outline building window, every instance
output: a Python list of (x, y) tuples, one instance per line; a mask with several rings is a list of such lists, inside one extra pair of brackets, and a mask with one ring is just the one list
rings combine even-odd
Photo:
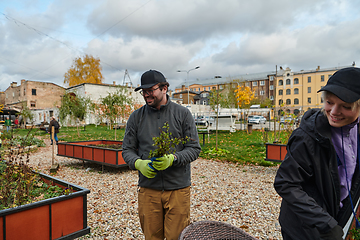
[(270, 100), (274, 100), (274, 96), (271, 95), (270, 98)]
[(249, 84), (251, 83), (247, 82), (246, 81), (245, 86), (249, 87), (251, 85)]
[(260, 86), (264, 86), (265, 85), (265, 81), (263, 80), (261, 81), (260, 82)]
[(321, 75), (321, 82), (324, 82), (325, 80), (325, 76), (323, 75)]
[(290, 76), (290, 73), (287, 73), (287, 76)]
[(283, 104), (283, 100), (281, 99), (279, 99), (279, 105)]
[(279, 80), (279, 86), (282, 86), (283, 84), (283, 80)]
[(274, 89), (274, 86), (272, 85), (270, 85), (269, 89), (272, 90)]
[(298, 105), (299, 104), (299, 100), (300, 99), (296, 98), (294, 100), (294, 105)]
[(308, 79), (308, 83), (311, 83), (311, 76), (309, 76)]
[(294, 84), (299, 84), (299, 79), (297, 78), (294, 79)]
[(291, 84), (291, 80), (290, 79), (286, 79), (286, 85), (290, 85)]
[(224, 89), (224, 86), (223, 85), (219, 85), (219, 89)]
[(265, 91), (260, 91), (260, 95), (265, 95)]
[(291, 95), (291, 89), (286, 89), (286, 95)]
[(253, 83), (252, 81), (252, 86), (257, 86), (257, 82), (255, 80)]
[(274, 80), (274, 76), (270, 76), (270, 81), (273, 81)]
[(30, 104), (31, 107), (36, 107), (36, 102), (35, 101), (31, 101)]
[(311, 98), (309, 97), (307, 101), (309, 103), (311, 103)]
[(25, 97), (26, 94), (26, 88), (24, 88), (24, 92), (23, 93)]
[(286, 105), (290, 105), (291, 103), (291, 99), (286, 99)]
[(183, 98), (183, 95), (181, 94), (178, 96), (181, 98)]
[(36, 95), (36, 89), (32, 89), (32, 95)]
[(299, 89), (297, 88), (294, 89), (294, 94), (299, 94)]
[(329, 78), (333, 75), (328, 75), (328, 80)]
[(283, 90), (279, 90), (279, 95), (283, 95)]
[(311, 93), (311, 87), (308, 87), (308, 93)]

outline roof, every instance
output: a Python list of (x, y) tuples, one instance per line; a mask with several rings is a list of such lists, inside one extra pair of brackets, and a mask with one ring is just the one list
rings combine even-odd
[(81, 83), (73, 86), (69, 86), (71, 87), (65, 88), (68, 90), (72, 88), (76, 88), (81, 86), (84, 85), (92, 85), (101, 86), (116, 87), (123, 87), (132, 88), (128, 86), (118, 85), (111, 84), (101, 83), (102, 84), (94, 83)]
[[(285, 71), (285, 69), (281, 69), (276, 72), (277, 71), (272, 71), (257, 73), (253, 73), (249, 74), (249, 73), (238, 75), (226, 77), (215, 77), (210, 79), (194, 80), (188, 82), (184, 81), (179, 85), (175, 87), (180, 89), (182, 85), (188, 85), (197, 84), (205, 86), (208, 85), (212, 85), (229, 83), (235, 81), (241, 81), (239, 82), (250, 81), (261, 80), (268, 79), (268, 76), (273, 75), (275, 76), (277, 73), (277, 76), (281, 77), (283, 73), (287, 70), (292, 70), (287, 68)], [(346, 66), (326, 68), (319, 68), (307, 70), (293, 71), (293, 75), (301, 74), (317, 72), (336, 71), (340, 69), (353, 66), (353, 65), (349, 66)]]
[[(269, 75), (274, 75), (277, 73), (274, 71), (268, 71), (270, 72), (255, 73), (249, 74), (245, 74), (233, 76), (225, 77), (224, 78), (220, 77), (216, 77), (209, 79), (197, 80), (189, 81), (188, 84), (190, 85), (194, 84), (205, 85), (209, 85), (222, 84), (240, 80), (239, 81), (241, 82), (246, 81), (250, 81), (267, 79)], [(187, 85), (186, 81), (181, 83), (181, 84), (176, 87), (177, 88), (181, 87), (183, 84)]]

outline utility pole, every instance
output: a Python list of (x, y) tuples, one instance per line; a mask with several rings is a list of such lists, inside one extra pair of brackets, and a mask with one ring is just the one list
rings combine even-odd
[(275, 102), (274, 107), (274, 143), (278, 142), (277, 141), (276, 128), (276, 88), (277, 84), (276, 86), (277, 82), (277, 66), (276, 64), (276, 69), (274, 83), (273, 82), (274, 88), (274, 104)]

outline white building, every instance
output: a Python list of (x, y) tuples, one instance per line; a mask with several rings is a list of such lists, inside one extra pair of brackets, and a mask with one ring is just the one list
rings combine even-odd
[[(70, 87), (66, 89), (66, 93), (72, 92), (79, 96), (84, 97), (89, 97), (92, 102), (96, 103), (100, 103), (100, 99), (106, 97), (110, 93), (115, 93), (120, 87), (114, 84), (102, 84), (84, 83), (74, 86)], [(129, 97), (133, 98), (135, 104), (145, 105), (143, 97), (139, 92), (135, 92), (133, 87), (127, 87), (128, 91)], [(101, 120), (95, 114), (89, 113), (85, 119), (85, 124), (98, 124)]]

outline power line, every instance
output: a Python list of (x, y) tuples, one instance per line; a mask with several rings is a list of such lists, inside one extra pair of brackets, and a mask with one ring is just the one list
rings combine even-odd
[(71, 50), (78, 51), (78, 50), (72, 47), (64, 42), (57, 39), (35, 28), (16, 19), (10, 16), (3, 13), (0, 13), (5, 16), (5, 18), (12, 21), (19, 26), (20, 25), (22, 25), (31, 30), (32, 30), (38, 34), (41, 35), (45, 36), (49, 38), (62, 44)]
[[(0, 14), (4, 15), (8, 20), (14, 21), (13, 22), (18, 25), (20, 24), (28, 28), (29, 29), (34, 31), (40, 35), (43, 35), (60, 43), (64, 45), (69, 48), (69, 49), (74, 51), (78, 51), (84, 54), (86, 53), (82, 50), (76, 49), (61, 41), (49, 35), (38, 30), (37, 29), (26, 24), (3, 13)], [(153, 0), (149, 0), (149, 1), (142, 5), (138, 8), (129, 14), (107, 29), (83, 45), (84, 46), (90, 42), (98, 38), (120, 23), (122, 22), (129, 17), (142, 8), (150, 2)], [(43, 71), (39, 71), (37, 72), (42, 73), (50, 69), (54, 66), (69, 57), (67, 57), (55, 63)], [(121, 70), (103, 61), (101, 61), (105, 64), (109, 66), (114, 69), (121, 71)], [(31, 76), (34, 77), (38, 74)]]
[(110, 27), (108, 28), (104, 31), (98, 35), (93, 39), (91, 41), (97, 38), (98, 38), (105, 33), (123, 21), (129, 17), (142, 8), (150, 2), (153, 0), (149, 0), (149, 1), (142, 5), (138, 8), (123, 18), (121, 19), (116, 23)]

